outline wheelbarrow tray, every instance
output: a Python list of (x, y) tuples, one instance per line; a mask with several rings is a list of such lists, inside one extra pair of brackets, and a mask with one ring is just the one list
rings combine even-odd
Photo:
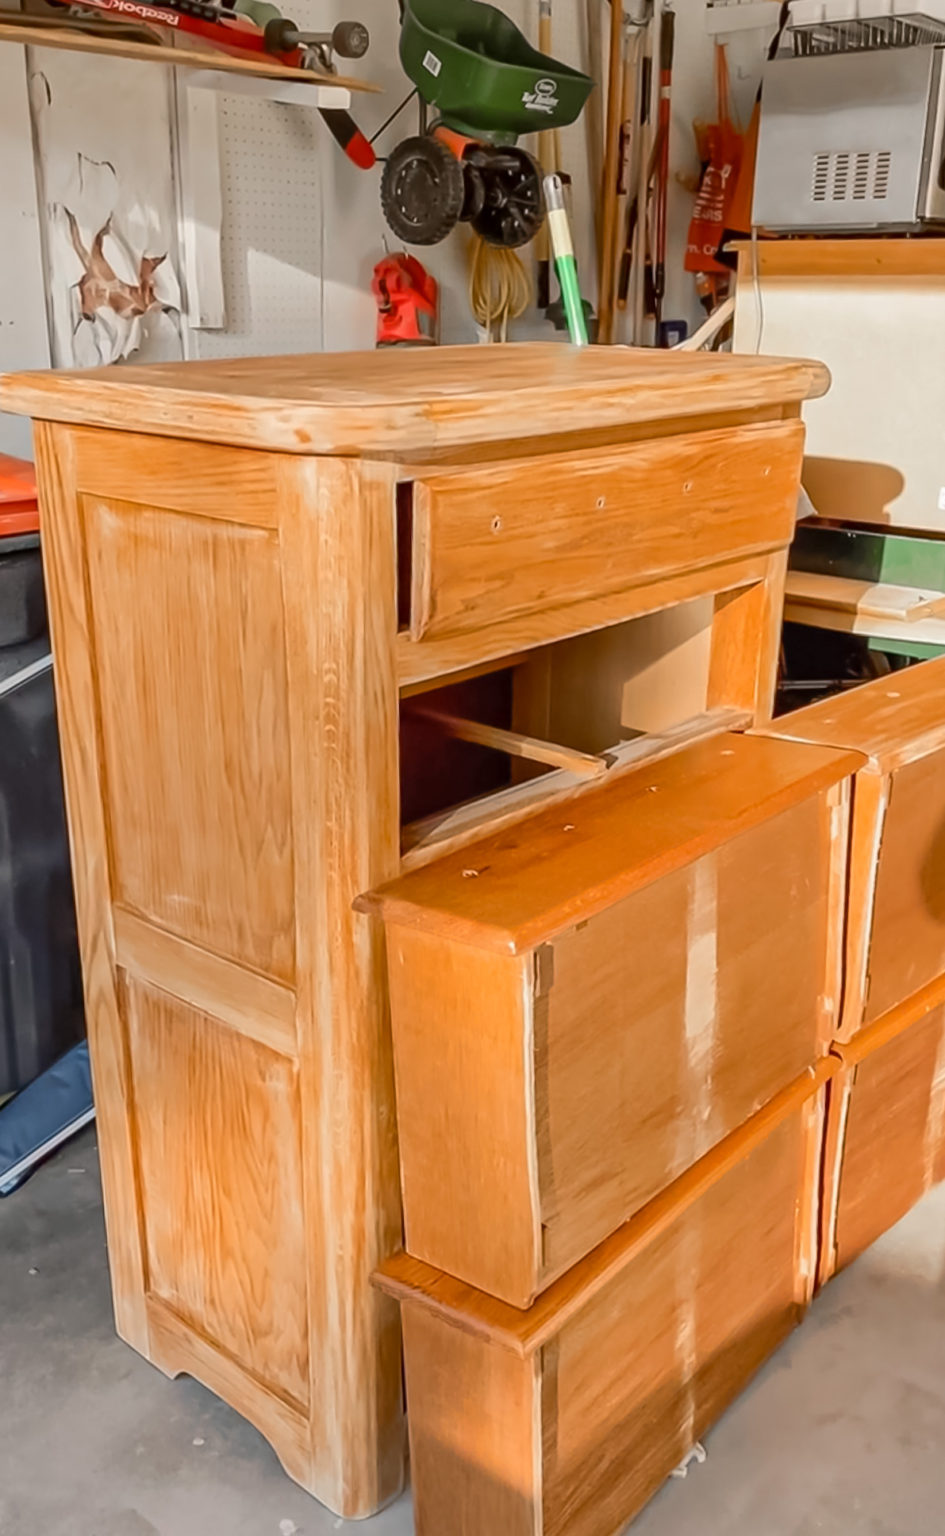
[(577, 119), (595, 82), (590, 77), (537, 51), (503, 11), (477, 0), (405, 0), (399, 52), (404, 70), (427, 102), (438, 109), (444, 124), (461, 132), (502, 143), (527, 133), (568, 125)]

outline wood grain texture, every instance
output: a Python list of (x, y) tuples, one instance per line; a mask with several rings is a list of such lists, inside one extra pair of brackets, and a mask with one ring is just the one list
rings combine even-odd
[(837, 1125), (828, 1147), (836, 1170), (835, 1215), (823, 1278), (846, 1266), (906, 1214), (929, 1189), (945, 1177), (945, 1007), (939, 1005), (890, 1037), (872, 1046), (867, 1038), (847, 1067), (849, 1101), (831, 1106)]
[(191, 1002), (204, 1012), (271, 1049), (293, 1056), (297, 1054), (295, 993), (281, 985), (154, 927), (120, 906), (113, 909), (116, 963), (141, 981), (152, 983), (179, 1000)]
[(129, 500), (113, 501), (82, 495), (82, 511), (91, 583), (98, 708), (108, 786), (110, 860), (114, 899), (168, 930), (289, 984), (295, 973), (288, 708), (279, 539), (273, 532), (209, 518), (184, 516)]
[[(836, 1026), (836, 956), (830, 951), (833, 807), (826, 787), (737, 835), (725, 824), (714, 848), (609, 904), (581, 911), (574, 891), (575, 924), (528, 953), (511, 956), (453, 941), (433, 917), (430, 931), (390, 923), (388, 946), (408, 1252), (515, 1305), (524, 1306), (827, 1051)], [(506, 869), (510, 890), (530, 876), (546, 881), (554, 858), (527, 822), (516, 830), (517, 873)], [(600, 822), (601, 843), (617, 839), (623, 818), (645, 823), (652, 800), (646, 793), (631, 812), (615, 787), (608, 795), (612, 822)], [(680, 762), (680, 787), (660, 795), (659, 815), (694, 830), (686, 764)], [(495, 861), (471, 847), (464, 879), (474, 889)], [(571, 870), (577, 881), (601, 859), (596, 845)], [(742, 790), (751, 795), (750, 764)]]
[(397, 1494), (404, 1483), (404, 1433), (399, 1326), (396, 1308), (370, 1289), (370, 1273), (400, 1242), (401, 1228), (393, 1074), (381, 927), (351, 909), (358, 890), (398, 868), (397, 694), (392, 643), (396, 628), (393, 476), (386, 466), (284, 459), (278, 467), (289, 689), (300, 705), (290, 713), (298, 972), (297, 1021), (300, 1054), (305, 1217), (308, 1242), (312, 1488), (326, 1504), (350, 1518), (368, 1515)]
[[(77, 427), (69, 434), (75, 457), (75, 473), (84, 493), (106, 501), (123, 499), (132, 484), (140, 501), (170, 511), (239, 523), (256, 528), (277, 528), (280, 513), (276, 500), (276, 460), (264, 453), (248, 451), (236, 454), (226, 448), (204, 443), (162, 440), (157, 445), (153, 437), (133, 431), (117, 433), (93, 427)], [(221, 486), (226, 485), (228, 495), (221, 497)]]
[[(402, 870), (417, 868), (488, 835), (516, 824), (548, 804), (563, 806), (593, 787), (593, 781), (559, 770), (454, 808), (404, 826), (402, 837)], [(752, 721), (749, 712), (724, 709), (704, 712), (665, 729), (620, 744), (609, 752), (611, 781), (645, 764), (656, 764), (664, 757), (701, 740), (709, 740), (729, 732), (740, 731)]]
[(415, 481), (413, 489), (414, 558), (411, 639), (444, 637), (648, 583), (668, 574), (785, 546), (793, 535), (804, 433), (797, 421), (666, 438), (603, 452), (553, 456), (521, 466), (504, 465)]
[[(525, 1513), (508, 1528), (544, 1536), (612, 1536), (635, 1514), (802, 1316), (804, 1287), (797, 1277), (797, 1227), (817, 1188), (818, 1159), (810, 1155), (819, 1122), (808, 1111), (832, 1068), (825, 1062), (818, 1078), (810, 1074), (777, 1104), (701, 1165), (525, 1312), (517, 1312), (410, 1259), (392, 1261), (378, 1281), (398, 1294), (404, 1306), (409, 1414), (421, 1424), (420, 1455), (413, 1463), (418, 1536), (494, 1536), (497, 1510), (526, 1511), (540, 1505), (541, 1519), (530, 1527)], [(522, 1476), (528, 1473), (529, 1370), (537, 1370), (541, 1413), (540, 1447), (523, 1495)], [(496, 1382), (511, 1422), (494, 1419)]]
[(856, 749), (868, 757), (855, 776), (849, 858), (849, 891), (843, 1012), (838, 1037), (845, 1042), (945, 971), (945, 664), (937, 658), (788, 715), (764, 729), (768, 736)]
[(564, 769), (580, 777), (598, 778), (607, 772), (607, 763), (602, 757), (578, 751), (556, 743), (453, 715), (434, 709), (417, 709), (412, 712), (421, 715), (451, 737), (471, 743), (488, 747), (516, 758)]
[[(758, 268), (761, 275), (774, 278), (822, 277), (945, 277), (945, 240), (934, 238), (920, 240), (882, 237), (833, 239), (818, 237), (806, 239), (764, 240), (757, 243)], [(755, 247), (746, 242), (733, 242), (733, 248), (739, 253), (739, 276), (749, 283), (752, 279)]]
[[(768, 579), (771, 563), (769, 555), (759, 555), (705, 566), (635, 587), (575, 602), (564, 607), (554, 606), (461, 635), (413, 642), (407, 632), (398, 635), (395, 647), (400, 688), (407, 693), (432, 678), (438, 678), (562, 639), (584, 635), (702, 597), (751, 587)], [(741, 676), (744, 672), (743, 657), (733, 653)]]
[(519, 827), (482, 840), (474, 847), (446, 857), (362, 898), (363, 905), (383, 913), (385, 921), (439, 932), (447, 938), (509, 954), (523, 952), (547, 940), (813, 794), (843, 780), (863, 762), (856, 754), (786, 743), (733, 735), (703, 742), (611, 783), (592, 788), (563, 813), (554, 805), (530, 819), (527, 840)]
[[(405, 1305), (403, 1311), (414, 1514), (417, 1532), (440, 1536), (452, 1531), (510, 1536), (542, 1536), (540, 1485), (536, 1487), (540, 1465), (541, 1412), (538, 1358), (523, 1360), (500, 1350), (489, 1350), (457, 1329), (445, 1327), (418, 1307)], [(458, 1393), (470, 1408), (469, 1417), (455, 1412)]]
[(734, 707), (750, 710), (757, 724), (770, 719), (774, 704), (781, 638), (787, 553), (783, 551), (769, 557), (762, 580), (746, 588), (721, 592), (716, 598), (712, 634), (707, 703), (709, 708)]
[(73, 448), (67, 431), (37, 422), (34, 427), (37, 479), (42, 509), (42, 547), (51, 636), (56, 660), (55, 681), (86, 1014), (98, 1127), (110, 1274), (116, 1326), (120, 1336), (146, 1356), (149, 1350), (149, 1327), (145, 1304), (145, 1263), (130, 1088), (127, 1034), (119, 1003), (112, 934), (106, 798), (102, 749), (98, 729), (91, 603), (86, 562), (75, 504)]
[(527, 344), (506, 347), (500, 355), (486, 354), (477, 346), (279, 357), (121, 367), (84, 371), (10, 375), (0, 380), (0, 409), (45, 419), (98, 425), (291, 453), (398, 454), (501, 440), (520, 433), (525, 422), (531, 437), (559, 433), (564, 422), (573, 432), (704, 414), (709, 398), (718, 412), (792, 404), (827, 391), (828, 372), (817, 362), (599, 347), (580, 349)]
[(187, 1005), (129, 978), (126, 987), (136, 1128), (146, 1212), (149, 1293), (162, 1299), (181, 1319), (303, 1413), (309, 1400), (308, 1336), (304, 1289), (297, 1281), (305, 1266), (302, 1190), (300, 1105), (296, 1064), (235, 1033)]

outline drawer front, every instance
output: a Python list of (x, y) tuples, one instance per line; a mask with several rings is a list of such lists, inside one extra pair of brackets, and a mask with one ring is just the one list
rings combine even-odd
[(413, 483), (410, 637), (416, 641), (468, 633), (503, 621), (630, 589), (666, 575), (788, 545), (793, 533), (804, 436), (802, 424), (794, 421), (709, 431), (642, 442), (598, 452), (568, 454), (422, 478)]

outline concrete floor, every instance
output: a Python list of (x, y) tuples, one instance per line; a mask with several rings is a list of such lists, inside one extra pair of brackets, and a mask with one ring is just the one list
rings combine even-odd
[[(321, 1536), (344, 1526), (288, 1481), (262, 1437), (203, 1388), (186, 1378), (171, 1383), (117, 1340), (112, 1331), (93, 1127), (0, 1206), (0, 1533), (4, 1536)], [(945, 1529), (945, 1190), (944, 1185), (818, 1299), (807, 1321), (707, 1438), (708, 1461), (668, 1484), (633, 1526), (635, 1536), (941, 1536)], [(366, 1536), (412, 1536), (411, 1509), (408, 1499), (357, 1529)]]

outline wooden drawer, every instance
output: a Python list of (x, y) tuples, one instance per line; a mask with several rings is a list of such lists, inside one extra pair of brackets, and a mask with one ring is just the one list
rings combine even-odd
[(824, 1229), (820, 1268), (821, 1284), (848, 1264), (901, 1219), (933, 1185), (945, 1178), (945, 982), (940, 980), (859, 1033), (852, 1042), (835, 1048), (843, 1067), (830, 1086), (824, 1181)]
[(925, 662), (785, 717), (764, 729), (764, 734), (858, 751), (866, 757), (855, 779), (850, 857), (846, 970), (840, 1040), (850, 1040), (861, 1027), (876, 1020), (945, 973), (945, 658)]
[(409, 559), (402, 563), (410, 572), (409, 635), (415, 641), (459, 635), (525, 616), (637, 587), (666, 575), (788, 545), (793, 534), (804, 434), (798, 420), (656, 438), (599, 451), (551, 455), (475, 469), (429, 474), (413, 482)]
[(826, 1051), (837, 1020), (843, 892), (831, 846), (845, 843), (849, 778), (856, 755), (727, 734), (683, 751), (415, 871), (366, 899), (386, 920), (407, 1251), (519, 1307), (590, 1250)]
[(522, 1313), (403, 1254), (387, 1263), (376, 1281), (402, 1302), (412, 1479), (417, 1536), (613, 1536), (634, 1516), (804, 1314), (812, 1284), (823, 1111), (821, 1085), (836, 1063), (830, 1057), (707, 1157)]

